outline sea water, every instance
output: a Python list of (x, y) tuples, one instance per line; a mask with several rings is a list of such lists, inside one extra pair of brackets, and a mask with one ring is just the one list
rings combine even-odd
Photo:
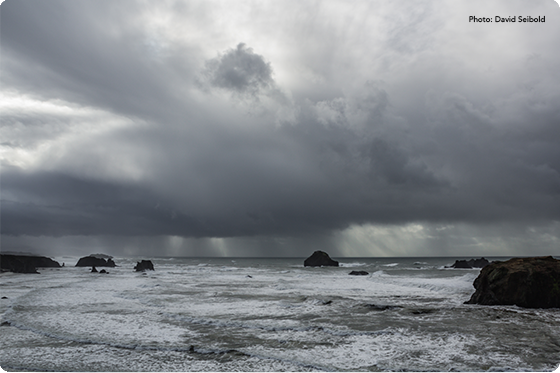
[[(515, 306), (485, 306), (464, 304), (474, 291), (473, 282), (481, 270), (447, 268), (457, 258), (341, 258), (339, 267), (304, 268), (302, 258), (113, 258), (119, 267), (107, 269), (109, 274), (91, 273), (90, 268), (74, 267), (78, 258), (54, 258), (66, 266), (54, 269), (40, 269), (41, 274), (2, 273), (0, 277), (1, 311), (0, 367), (9, 371), (376, 371), (554, 371), (560, 363), (560, 309), (526, 309)], [(152, 259), (156, 271), (136, 272), (132, 268), (139, 259)], [(366, 276), (350, 276), (352, 270), (368, 271)]]

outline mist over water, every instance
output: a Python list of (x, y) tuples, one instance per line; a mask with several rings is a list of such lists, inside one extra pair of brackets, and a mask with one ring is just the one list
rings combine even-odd
[[(67, 264), (63, 269), (40, 269), (41, 275), (1, 274), (2, 299), (0, 304), (2, 315), (0, 364), (4, 370), (105, 371), (469, 371), (554, 371), (560, 362), (560, 310), (525, 309), (514, 306), (480, 306), (463, 304), (475, 290), (472, 285), (479, 269), (448, 269), (456, 258), (343, 258), (340, 267), (305, 268), (301, 258), (154, 258), (155, 272), (137, 273), (132, 270), (138, 258), (114, 258), (119, 267), (107, 269), (109, 274), (90, 273), (88, 268), (72, 267), (78, 258), (61, 257), (56, 259)], [(368, 276), (348, 276), (351, 270), (368, 271)]]

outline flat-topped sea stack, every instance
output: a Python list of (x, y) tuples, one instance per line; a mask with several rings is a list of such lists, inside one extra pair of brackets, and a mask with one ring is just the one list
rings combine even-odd
[(76, 265), (78, 267), (115, 267), (116, 265), (112, 258), (112, 257), (102, 254), (92, 254), (88, 256), (80, 258)]
[(56, 268), (61, 267), (59, 263), (47, 257), (28, 254), (0, 254), (0, 266), (3, 271), (10, 271), (16, 273), (38, 273), (36, 268), (49, 268), (47, 267)]
[(474, 282), (475, 292), (466, 304), (497, 305), (515, 305), (528, 308), (560, 308), (560, 260), (555, 259), (551, 256), (546, 257), (514, 258), (504, 262), (494, 262), (484, 267)]
[(334, 260), (330, 258), (328, 254), (322, 251), (315, 251), (313, 254), (304, 261), (304, 266), (306, 267), (311, 266), (309, 267), (328, 266), (339, 266), (339, 262)]
[(350, 275), (357, 276), (365, 276), (370, 274), (366, 271), (352, 271), (348, 274)]
[(488, 260), (483, 257), (479, 259), (461, 260), (456, 260), (455, 263), (450, 267), (455, 268), (482, 268), (491, 263)]

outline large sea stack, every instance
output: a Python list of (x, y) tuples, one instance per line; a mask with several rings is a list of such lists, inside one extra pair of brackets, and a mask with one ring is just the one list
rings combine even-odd
[(339, 266), (339, 262), (334, 260), (330, 258), (328, 254), (322, 251), (315, 251), (311, 256), (306, 259), (305, 258), (304, 265), (305, 267), (309, 266), (313, 267), (320, 266)]
[(53, 267), (61, 267), (59, 263), (47, 257), (41, 256), (22, 254), (0, 254), (0, 266), (3, 271), (9, 271), (17, 273), (38, 273), (36, 268)]
[(116, 265), (112, 258), (112, 257), (101, 254), (92, 254), (88, 256), (80, 258), (76, 265), (78, 267), (115, 267)]
[(474, 282), (475, 292), (466, 304), (497, 305), (515, 305), (528, 308), (560, 308), (560, 260), (555, 259), (551, 256), (546, 257), (514, 258), (504, 262), (494, 262), (484, 267)]

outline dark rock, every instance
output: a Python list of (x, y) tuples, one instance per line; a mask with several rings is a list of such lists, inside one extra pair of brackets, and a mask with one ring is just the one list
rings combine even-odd
[(436, 312), (436, 310), (432, 309), (413, 309), (415, 310), (411, 310), (411, 313), (416, 315), (429, 314)]
[(11, 326), (11, 323), (8, 321), (3, 321), (0, 325), (1, 326)]
[(482, 268), (491, 263), (485, 258), (481, 258), (479, 259), (461, 260), (456, 260), (456, 262), (450, 267), (455, 268)]
[(91, 270), (92, 273), (97, 273), (98, 272), (95, 266), (93, 266)]
[(149, 260), (142, 260), (141, 262), (137, 262), (137, 264), (134, 268), (137, 272), (149, 270), (154, 270), (154, 268), (153, 263)]
[(472, 266), (465, 260), (456, 260), (456, 262), (452, 265), (449, 267), (454, 268), (472, 268)]
[(94, 255), (90, 255), (90, 256), (80, 258), (76, 265), (78, 267), (88, 267), (92, 266), (99, 267), (115, 267), (116, 265), (114, 261), (110, 258), (106, 259), (106, 258), (99, 257)]
[(402, 308), (400, 306), (384, 305), (368, 304), (364, 304), (363, 307), (365, 307), (370, 310), (378, 311), (382, 311), (390, 309), (398, 308)]
[(352, 271), (348, 274), (351, 275), (360, 276), (369, 275), (369, 273), (365, 271)]
[(8, 297), (4, 296), (2, 296), (1, 299), (8, 299)]
[(311, 256), (306, 259), (305, 258), (304, 265), (305, 267), (309, 266), (313, 267), (318, 266), (339, 266), (339, 262), (331, 259), (328, 254), (322, 251), (315, 251)]
[(504, 262), (494, 262), (483, 268), (473, 284), (476, 290), (469, 300), (464, 303), (470, 304), (493, 305), (515, 305), (528, 308), (560, 308), (560, 260), (555, 259), (551, 256), (546, 257), (514, 258)]
[(104, 269), (103, 269), (98, 272), (100, 273), (107, 274), (110, 272), (108, 272)]
[(17, 273), (38, 273), (36, 268), (49, 267), (60, 267), (59, 263), (47, 257), (41, 256), (28, 255), (6, 254), (0, 254), (0, 267), (5, 270)]

